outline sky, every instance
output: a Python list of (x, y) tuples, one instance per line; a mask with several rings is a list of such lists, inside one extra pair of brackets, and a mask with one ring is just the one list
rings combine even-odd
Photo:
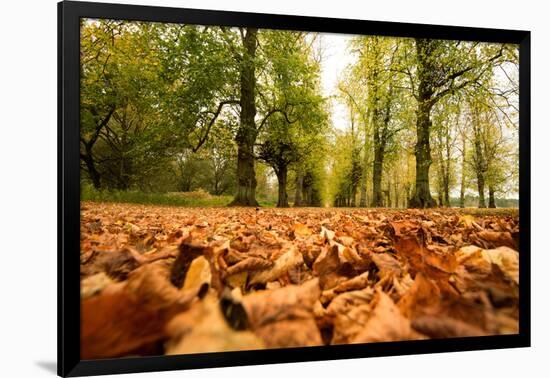
[[(337, 85), (338, 81), (346, 67), (351, 64), (356, 60), (355, 56), (347, 51), (348, 44), (353, 37), (352, 35), (325, 33), (321, 33), (317, 43), (322, 52), (321, 69), (321, 83), (324, 97), (330, 97), (337, 94)], [(342, 130), (349, 126), (349, 117), (347, 108), (343, 103), (332, 97), (331, 101), (332, 109), (331, 115), (333, 127)]]

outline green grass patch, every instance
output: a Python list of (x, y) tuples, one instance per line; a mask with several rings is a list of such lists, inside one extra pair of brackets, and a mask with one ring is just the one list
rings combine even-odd
[(81, 187), (81, 201), (109, 202), (128, 203), (155, 205), (177, 206), (188, 207), (220, 207), (227, 206), (231, 201), (233, 197), (230, 195), (215, 196), (203, 191), (187, 192), (153, 193), (149, 193), (131, 190), (130, 191), (110, 190), (97, 190), (92, 187), (86, 186)]
[[(189, 207), (226, 207), (233, 199), (233, 195), (212, 195), (205, 191), (201, 190), (190, 192), (150, 193), (132, 190), (128, 191), (112, 190), (97, 190), (88, 184), (81, 187), (81, 201), (129, 203), (151, 205), (159, 205)], [(268, 199), (257, 199), (261, 207), (275, 207), (276, 202)]]

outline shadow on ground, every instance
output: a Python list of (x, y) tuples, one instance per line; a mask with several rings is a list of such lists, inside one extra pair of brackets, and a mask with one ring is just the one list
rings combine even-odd
[(36, 361), (35, 364), (45, 370), (53, 374), (57, 374), (57, 362), (53, 361)]

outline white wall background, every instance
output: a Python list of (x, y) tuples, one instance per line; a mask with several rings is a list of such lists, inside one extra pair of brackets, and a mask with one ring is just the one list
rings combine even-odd
[[(41, 377), (54, 375), (56, 355), (56, 170), (56, 2), (52, 0), (12, 1), (1, 2), (0, 39), (0, 332), (0, 377)], [(428, 378), (548, 376), (550, 305), (550, 245), (549, 230), (550, 172), (549, 168), (550, 132), (548, 105), (550, 58), (550, 21), (543, 1), (471, 0), (439, 1), (435, 0), (337, 1), (303, 0), (250, 1), (242, 0), (181, 0), (145, 1), (133, 0), (129, 3), (152, 5), (378, 20), (519, 29), (532, 30), (532, 198), (533, 206), (532, 229), (532, 348), (528, 349), (451, 353), (444, 354), (245, 367), (134, 375), (140, 377), (216, 377), (221, 374), (241, 377), (342, 377), (365, 376), (376, 377), (399, 376)]]

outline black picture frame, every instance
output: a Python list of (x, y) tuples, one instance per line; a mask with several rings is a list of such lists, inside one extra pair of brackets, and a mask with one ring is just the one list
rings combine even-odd
[[(530, 156), (530, 31), (525, 31), (356, 20), (251, 13), (83, 2), (63, 1), (58, 4), (58, 375), (63, 376), (74, 376), (142, 372), (229, 366), (340, 359), (521, 347), (530, 346)], [(79, 165), (79, 19), (85, 17), (209, 25), (242, 26), (277, 29), (354, 34), (373, 34), (391, 36), (469, 40), (520, 44), (519, 82), (520, 88), (519, 136), (520, 154), (519, 218), (520, 222), (520, 270), (521, 282), (520, 291), (519, 334), (430, 340), (265, 350), (168, 356), (90, 360), (80, 360), (80, 329), (79, 254), (79, 228), (80, 206)]]

